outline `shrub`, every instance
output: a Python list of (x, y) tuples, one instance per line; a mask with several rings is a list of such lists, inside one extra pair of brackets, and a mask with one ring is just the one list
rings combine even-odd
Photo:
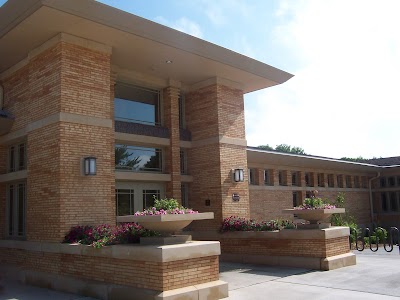
[(138, 243), (140, 238), (140, 237), (159, 236), (159, 233), (143, 228), (142, 226), (135, 223), (126, 223), (115, 226), (113, 229), (110, 225), (105, 224), (96, 226), (73, 226), (64, 238), (63, 243), (78, 243), (86, 245), (90, 245), (96, 248), (100, 248), (107, 245), (129, 243)]
[(239, 217), (235, 216), (230, 216), (232, 217), (225, 218), (222, 223), (221, 228), (221, 232), (234, 231), (271, 231), (278, 230), (286, 228), (287, 229), (291, 229), (296, 228), (295, 224), (291, 221), (287, 220), (276, 220), (257, 222), (253, 220)]
[(313, 197), (310, 198), (305, 198), (304, 202), (305, 203), (301, 205), (294, 208), (297, 209), (302, 210), (311, 209), (332, 209), (337, 207), (328, 203), (321, 198)]
[(163, 199), (156, 199), (154, 196), (154, 207), (149, 208), (142, 211), (141, 212), (139, 211), (134, 214), (136, 216), (158, 215), (173, 214), (191, 214), (198, 213), (198, 211), (195, 211), (189, 208), (185, 208), (185, 207), (179, 205), (178, 201), (172, 198), (170, 199), (167, 198)]
[(171, 210), (179, 208), (179, 202), (175, 199), (171, 198), (171, 199), (166, 198), (164, 199), (156, 199), (154, 196), (154, 207), (158, 210)]

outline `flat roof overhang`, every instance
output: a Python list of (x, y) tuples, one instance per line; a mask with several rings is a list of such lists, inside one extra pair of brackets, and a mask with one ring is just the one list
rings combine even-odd
[[(26, 57), (29, 52), (61, 32), (104, 44), (112, 47), (112, 65), (122, 69), (131, 70), (159, 78), (176, 80), (189, 87), (194, 84), (216, 77), (227, 79), (240, 85), (245, 93), (250, 92), (280, 84), (290, 79), (293, 75), (253, 59), (216, 45), (167, 27), (92, 0), (9, 0), (0, 9), (0, 74)], [(167, 60), (172, 60), (173, 64), (166, 64)]]
[(330, 158), (300, 155), (288, 153), (284, 153), (253, 149), (255, 148), (247, 148), (247, 154), (248, 164), (266, 165), (281, 166), (285, 169), (289, 169), (298, 167), (301, 168), (305, 168), (327, 170), (338, 170), (350, 172), (370, 172), (375, 173), (381, 171), (382, 167), (369, 164), (346, 161)]

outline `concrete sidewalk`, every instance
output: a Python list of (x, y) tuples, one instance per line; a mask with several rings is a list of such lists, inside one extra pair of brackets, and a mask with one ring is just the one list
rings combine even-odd
[[(400, 299), (400, 257), (397, 247), (391, 254), (380, 250), (376, 253), (372, 253), (369, 249), (357, 254), (357, 265), (327, 272), (295, 268), (271, 267), (259, 265), (251, 265), (228, 263), (221, 263), (220, 274), (221, 279), (229, 283), (229, 300), (249, 299), (259, 300), (272, 299), (294, 299), (298, 300), (305, 299), (309, 300), (318, 299), (360, 299), (364, 300), (375, 299)], [(15, 281), (3, 280), (4, 290), (0, 295), (0, 300), (90, 300), (91, 298), (23, 285)]]
[(357, 254), (357, 265), (331, 271), (315, 271), (306, 269), (266, 267), (258, 265), (249, 265), (221, 263), (221, 279), (229, 283), (229, 300), (250, 299), (259, 300), (272, 299), (294, 299), (298, 300), (305, 299), (309, 300), (316, 299), (361, 299), (365, 300), (374, 299), (400, 299), (400, 256), (398, 250), (388, 253), (381, 250), (373, 254), (369, 249)]

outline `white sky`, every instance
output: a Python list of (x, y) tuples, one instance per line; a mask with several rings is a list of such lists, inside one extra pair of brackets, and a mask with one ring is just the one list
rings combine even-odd
[[(287, 70), (296, 76), (283, 85), (255, 93), (255, 104), (249, 104), (250, 100), (246, 101), (246, 114), (247, 136), (249, 145), (268, 143), (273, 146), (282, 143), (303, 147), (307, 153), (335, 157), (383, 157), (400, 155), (400, 140), (396, 133), (400, 126), (399, 102), (400, 92), (399, 76), (400, 66), (400, 1), (282, 1), (280, 9), (275, 13), (288, 21), (274, 28), (277, 40), (288, 48), (299, 63), (297, 67)], [(264, 120), (265, 127), (259, 127), (260, 118)]]
[[(231, 0), (98, 0), (104, 3), (196, 36), (277, 67), (296, 76), (282, 85), (245, 95), (246, 132), (249, 146), (268, 144), (272, 146), (283, 143), (304, 148), (305, 153), (338, 158), (362, 156), (366, 158), (400, 156), (400, 139), (396, 134), (400, 127), (400, 83), (400, 0), (394, 0)], [(1, 5), (6, 0), (0, 0)]]

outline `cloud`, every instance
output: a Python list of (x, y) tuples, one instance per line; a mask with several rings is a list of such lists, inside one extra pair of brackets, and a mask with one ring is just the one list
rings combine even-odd
[[(246, 100), (246, 117), (247, 137), (249, 145), (269, 144), (273, 146), (282, 143), (303, 147), (307, 153), (336, 157), (348, 156), (355, 157), (360, 155), (366, 157), (399, 155), (400, 140), (395, 138), (396, 128), (399, 128), (400, 88), (398, 81), (400, 66), (400, 37), (397, 32), (400, 27), (400, 18), (396, 15), (400, 8), (400, 2), (396, 1), (326, 1), (304, 1), (300, 2), (282, 1), (275, 14), (279, 22), (274, 32), (276, 38), (284, 49), (290, 49), (297, 62), (297, 68), (290, 71), (296, 76), (283, 85), (265, 90), (250, 96), (255, 103)], [(260, 126), (260, 117), (264, 126)]]
[(205, 14), (212, 23), (217, 26), (227, 25), (234, 16), (236, 20), (242, 18), (247, 18), (251, 16), (251, 12), (254, 7), (253, 7), (249, 1), (231, 0), (217, 0), (219, 1), (211, 0), (200, 0), (196, 6), (200, 9), (204, 11)]
[(203, 38), (203, 34), (200, 26), (196, 22), (192, 21), (185, 17), (182, 17), (177, 20), (172, 22), (168, 20), (161, 16), (155, 17), (155, 21), (164, 25), (175, 29), (199, 38)]

